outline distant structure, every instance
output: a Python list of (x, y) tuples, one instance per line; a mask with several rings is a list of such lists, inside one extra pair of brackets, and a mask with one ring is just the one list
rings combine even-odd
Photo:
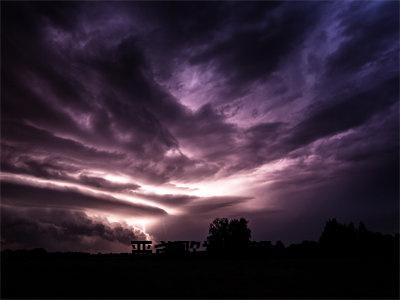
[(152, 246), (152, 241), (148, 241), (147, 240), (143, 241), (131, 241), (132, 247), (132, 254), (150, 254), (152, 253), (151, 244)]
[[(194, 253), (202, 251), (201, 247), (207, 248), (207, 241), (202, 242), (198, 241), (162, 241), (158, 244), (154, 245), (155, 253), (158, 254), (177, 254)], [(132, 254), (149, 254), (153, 253), (152, 250), (152, 241), (131, 241), (132, 247)]]
[(201, 246), (205, 247), (207, 246), (206, 242), (194, 241), (161, 241), (160, 244), (155, 245), (156, 253), (160, 254), (162, 253), (171, 254), (175, 254), (194, 253), (200, 251)]
[[(192, 253), (203, 252), (207, 250), (208, 245), (208, 241), (162, 241), (158, 244), (153, 245), (152, 241), (143, 240), (139, 241), (131, 241), (132, 247), (132, 254), (139, 254), (137, 255), (150, 254), (155, 253), (155, 254), (178, 255), (183, 255)], [(280, 245), (281, 242), (277, 242), (274, 246), (271, 241), (251, 241), (249, 245), (249, 249), (253, 254), (270, 253), (276, 252), (276, 247), (285, 247)], [(244, 253), (240, 247), (238, 253)], [(222, 251), (228, 253), (229, 251), (227, 248)]]

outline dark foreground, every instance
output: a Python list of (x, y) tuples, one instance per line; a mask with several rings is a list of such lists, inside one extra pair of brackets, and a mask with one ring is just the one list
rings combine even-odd
[(399, 295), (398, 272), (398, 263), (389, 258), (364, 258), (360, 259), (332, 258), (276, 258), (272, 259), (258, 258), (237, 258), (183, 257), (179, 258), (163, 257), (134, 257), (130, 255), (64, 255), (24, 256), (2, 255), (1, 268), (1, 298), (392, 298), (397, 299)]

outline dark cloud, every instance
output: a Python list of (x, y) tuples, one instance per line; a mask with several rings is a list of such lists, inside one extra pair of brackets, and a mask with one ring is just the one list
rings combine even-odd
[(100, 150), (93, 147), (87, 146), (79, 142), (66, 138), (58, 137), (48, 131), (31, 126), (16, 123), (6, 122), (2, 128), (4, 133), (3, 140), (9, 143), (27, 147), (31, 146), (35, 150), (37, 149), (73, 157), (75, 156), (80, 157), (86, 160), (95, 159), (120, 159), (124, 157), (124, 155), (120, 153)]
[(380, 5), (373, 5), (365, 6), (353, 1), (341, 15), (341, 24), (345, 39), (334, 53), (328, 58), (327, 72), (331, 74), (341, 74), (345, 72), (359, 71), (364, 66), (380, 60), (383, 55), (388, 55), (395, 59), (399, 57), (394, 53), (398, 51), (398, 35), (399, 15), (395, 12), (399, 10), (399, 3), (394, 1), (386, 1)]
[(16, 155), (14, 147), (4, 146), (1, 164), (2, 171), (17, 174), (24, 174), (44, 179), (62, 180), (71, 183), (75, 183), (108, 191), (116, 191), (133, 190), (137, 189), (141, 186), (133, 183), (120, 183), (112, 182), (103, 178), (81, 174), (76, 175), (85, 170), (65, 161), (59, 157), (46, 156), (45, 158), (37, 158), (20, 153)]
[(215, 214), (222, 210), (224, 208), (234, 208), (235, 206), (239, 206), (247, 201), (252, 199), (252, 197), (234, 196), (223, 196), (203, 197), (181, 194), (156, 194), (136, 192), (132, 192), (131, 194), (138, 197), (145, 199), (151, 200), (157, 203), (170, 206), (171, 207), (177, 207), (183, 210), (187, 213), (191, 214), (192, 213), (198, 215), (202, 214), (206, 215)]
[(343, 95), (338, 95), (339, 100), (335, 99), (326, 103), (326, 107), (317, 108), (309, 114), (309, 117), (304, 120), (294, 128), (287, 143), (297, 145), (306, 144), (320, 138), (356, 127), (366, 122), (372, 116), (387, 108), (398, 100), (399, 89), (398, 84), (399, 78), (396, 77), (379, 83), (375, 86), (367, 88), (358, 93), (352, 94), (351, 96)]
[(150, 193), (132, 192), (131, 194), (135, 196), (137, 196), (141, 198), (151, 200), (157, 202), (161, 204), (166, 204), (172, 206), (181, 206), (196, 200), (200, 198), (200, 197), (193, 196), (181, 194), (165, 194), (159, 195), (161, 194)]
[(233, 196), (232, 197), (226, 196), (222, 196), (218, 197), (217, 196), (213, 197), (198, 198), (198, 200), (186, 206), (186, 207), (190, 213), (201, 214), (215, 214), (222, 211), (226, 208), (231, 208), (236, 206), (248, 200), (252, 199), (251, 197), (247, 197)]
[(89, 218), (85, 213), (78, 211), (74, 211), (40, 208), (18, 209), (6, 206), (1, 206), (1, 232), (2, 248), (6, 249), (31, 248), (44, 248), (49, 251), (86, 251), (90, 252), (121, 251), (125, 252), (129, 251), (131, 240), (142, 240), (147, 238), (140, 230), (130, 227), (125, 224), (107, 222), (106, 220)]
[[(179, 233), (180, 220), (188, 223), (185, 229), (197, 235), (213, 216), (245, 214), (254, 219), (256, 237), (268, 233), (263, 224), (276, 228), (303, 218), (314, 224), (332, 213), (349, 217), (356, 211), (376, 225), (394, 223), (390, 212), (399, 193), (395, 187), (398, 146), (398, 3), (390, 1), (350, 2), (273, 2), (61, 2), (2, 2), (2, 20), (1, 169), (9, 180), (2, 183), (2, 199), (16, 210), (26, 207), (57, 207), (82, 210), (93, 209), (122, 215), (159, 217)], [(88, 194), (82, 191), (94, 189), (111, 194), (117, 193), (179, 210), (180, 216), (167, 215), (163, 209), (147, 205), (120, 201), (117, 197)], [(48, 183), (54, 181), (77, 188), (57, 188), (43, 183), (38, 186), (28, 185), (35, 178)], [(214, 179), (222, 182), (217, 198), (206, 188)], [(267, 221), (261, 214), (278, 210)], [(323, 208), (318, 198), (326, 198), (329, 205)], [(161, 233), (159, 224), (153, 227), (154, 232)], [(236, 186), (223, 184), (235, 180)], [(242, 198), (234, 194), (241, 189)]]
[(114, 197), (96, 194), (85, 193), (73, 188), (56, 188), (28, 185), (23, 183), (19, 183), (3, 181), (1, 184), (2, 201), (6, 204), (16, 206), (39, 207), (71, 208), (84, 210), (85, 209), (92, 209), (125, 215), (126, 216), (160, 216), (167, 213), (160, 208), (133, 203), (126, 201), (119, 200)]
[(111, 182), (102, 178), (89, 176), (81, 175), (80, 174), (78, 182), (91, 186), (102, 189), (113, 191), (134, 190), (139, 188), (141, 186), (134, 184), (120, 184)]
[[(250, 29), (240, 29), (239, 23), (230, 37), (213, 45), (203, 52), (198, 54), (191, 59), (192, 64), (206, 63), (204, 62), (213, 61), (218, 65), (220, 72), (229, 78), (231, 82), (231, 86), (234, 88), (269, 74), (276, 70), (279, 65), (282, 61), (290, 52), (301, 44), (310, 27), (318, 21), (319, 13), (321, 4), (308, 2), (303, 5), (285, 5), (271, 11), (269, 14), (265, 13), (264, 18), (258, 19), (265, 23)], [(270, 6), (267, 4), (260, 7), (260, 11), (267, 11)], [(313, 14), (309, 13), (313, 10)], [(237, 92), (236, 88), (233, 92)]]
[(1, 168), (2, 172), (8, 172), (18, 174), (24, 174), (36, 176), (41, 178), (56, 179), (62, 179), (68, 177), (67, 173), (73, 173), (77, 172), (81, 169), (73, 165), (74, 164), (64, 162), (62, 158), (58, 156), (47, 156), (44, 158), (34, 157), (32, 152), (28, 156), (25, 151), (21, 151), (23, 148), (16, 146), (11, 146), (4, 143), (2, 145)]

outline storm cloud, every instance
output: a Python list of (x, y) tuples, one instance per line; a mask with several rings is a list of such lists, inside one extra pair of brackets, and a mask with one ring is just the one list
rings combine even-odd
[[(398, 64), (399, 4), (393, 1), (266, 2), (2, 2), (2, 54), (1, 137), (2, 207), (7, 205), (3, 233), (15, 244), (24, 231), (35, 227), (37, 239), (31, 243), (38, 246), (47, 229), (41, 220), (28, 216), (27, 210), (62, 210), (69, 229), (73, 223), (92, 222), (92, 209), (112, 220), (143, 226), (155, 239), (191, 235), (195, 238), (203, 238), (213, 217), (244, 216), (248, 218), (255, 237), (265, 239), (281, 237), (288, 240), (313, 238), (314, 228), (327, 217), (361, 220), (378, 230), (392, 232), (397, 230), (398, 212), (399, 90)], [(108, 241), (101, 248), (113, 250), (112, 242), (125, 244), (129, 236), (108, 239), (97, 233), (90, 238)], [(10, 224), (24, 215), (20, 231), (16, 232)], [(308, 221), (301, 228), (295, 224), (300, 219)], [(72, 233), (59, 238), (67, 240), (74, 238)], [(103, 228), (112, 228), (106, 219)], [(182, 232), (182, 221), (188, 233)]]
[(51, 251), (84, 251), (88, 252), (129, 251), (130, 241), (135, 239), (142, 240), (147, 238), (140, 230), (119, 223), (110, 223), (105, 220), (90, 218), (82, 212), (78, 211), (60, 210), (47, 208), (43, 209), (38, 208), (32, 209), (17, 209), (7, 206), (2, 206), (1, 211), (2, 223), (2, 244), (14, 249), (43, 247)]

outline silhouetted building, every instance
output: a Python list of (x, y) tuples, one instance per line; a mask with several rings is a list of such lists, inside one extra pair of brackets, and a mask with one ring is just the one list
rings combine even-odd
[(156, 249), (156, 254), (179, 254), (194, 253), (200, 251), (201, 246), (205, 247), (207, 246), (206, 242), (203, 242), (203, 244), (199, 241), (161, 241), (161, 242), (153, 247)]
[(147, 241), (147, 240), (145, 241), (131, 241), (132, 247), (132, 253), (135, 254), (150, 254), (152, 253), (151, 244), (152, 246), (152, 241)]

